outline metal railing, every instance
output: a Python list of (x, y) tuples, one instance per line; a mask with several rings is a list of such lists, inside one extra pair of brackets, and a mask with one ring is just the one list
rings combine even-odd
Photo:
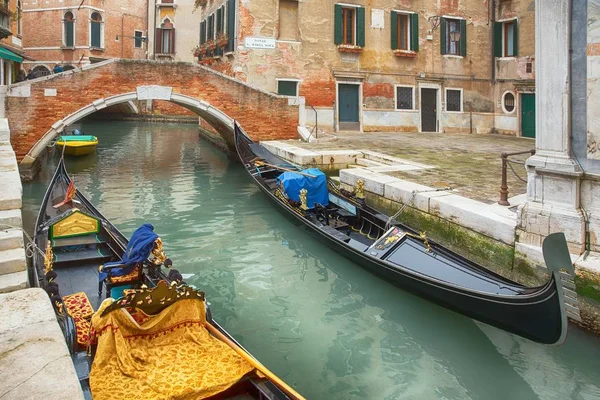
[(509, 157), (519, 155), (528, 154), (535, 155), (535, 149), (531, 149), (533, 150), (519, 152), (509, 153), (501, 153), (502, 163), (502, 179), (500, 191), (500, 199), (498, 203), (503, 206), (510, 206), (508, 199), (509, 189), (508, 191), (507, 172), (508, 168), (510, 168), (516, 178), (525, 183), (528, 181), (519, 176), (516, 172), (512, 166), (512, 164), (525, 165), (524, 161), (509, 160)]

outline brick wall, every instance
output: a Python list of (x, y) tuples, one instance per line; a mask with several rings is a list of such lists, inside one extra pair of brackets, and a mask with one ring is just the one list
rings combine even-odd
[[(99, 99), (136, 91), (137, 86), (150, 85), (171, 86), (174, 92), (206, 101), (240, 123), (251, 137), (258, 140), (288, 139), (297, 137), (298, 115), (298, 107), (288, 106), (288, 99), (271, 95), (211, 72), (204, 68), (187, 63), (122, 60), (88, 70), (54, 76), (49, 79), (19, 84), (12, 87), (13, 92), (22, 86), (31, 85), (31, 95), (27, 97), (16, 97), (9, 95), (7, 103), (7, 116), (11, 125), (11, 139), (19, 161), (23, 158), (36, 142), (58, 121)], [(45, 96), (45, 89), (56, 89), (57, 96)], [(221, 135), (229, 134), (221, 128)]]

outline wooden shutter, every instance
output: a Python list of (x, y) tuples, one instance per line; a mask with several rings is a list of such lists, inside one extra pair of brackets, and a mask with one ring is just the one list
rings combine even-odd
[(494, 31), (493, 35), (494, 45), (494, 56), (497, 57), (502, 57), (503, 55), (503, 23), (499, 22), (494, 22)]
[(394, 11), (391, 11), (391, 25), (390, 23), (391, 31), (391, 49), (394, 50), (398, 49), (398, 13)]
[(218, 8), (220, 9), (217, 9), (217, 29), (216, 27), (217, 34), (221, 33), (222, 31), (223, 26), (222, 25), (222, 8)]
[(91, 46), (93, 47), (100, 48), (101, 46), (101, 23), (92, 21), (91, 24)]
[(410, 15), (410, 23), (411, 39), (410, 37), (411, 46), (410, 50), (417, 52), (419, 51), (419, 23), (418, 21), (419, 15), (416, 13)]
[(357, 37), (357, 41), (356, 45), (361, 47), (365, 47), (365, 7), (360, 7), (356, 9), (356, 15)]
[(515, 19), (513, 23), (514, 23), (514, 29), (513, 27), (514, 32), (513, 39), (513, 56), (518, 56), (519, 54), (519, 49), (518, 30), (518, 20)]
[(343, 33), (342, 24), (343, 26), (342, 15), (342, 6), (336, 3), (334, 8), (335, 10), (334, 21), (335, 19), (334, 28), (334, 42), (337, 46), (338, 45), (343, 43)]
[(441, 18), (440, 29), (440, 51), (442, 55), (447, 54), (447, 45), (446, 41), (447, 21), (443, 18)]
[(206, 21), (202, 21), (200, 24), (200, 44), (204, 44), (206, 41)]
[(235, 4), (235, 0), (228, 0), (227, 11), (227, 28), (228, 40), (227, 51), (234, 51), (235, 39), (235, 27), (236, 21)]
[(162, 29), (160, 28), (156, 28), (155, 31), (155, 54), (162, 54)]
[(462, 57), (466, 56), (467, 50), (467, 37), (466, 20), (460, 20), (460, 34), (461, 34), (459, 43), (460, 49), (459, 48), (460, 54)]
[(175, 41), (176, 37), (175, 33), (175, 28), (173, 28), (169, 30), (170, 40), (170, 44), (171, 46), (169, 55), (170, 54), (176, 54)]
[(72, 21), (67, 21), (69, 20), (65, 21), (65, 36), (66, 34), (65, 41), (65, 46), (69, 47), (73, 47), (74, 45), (74, 22)]

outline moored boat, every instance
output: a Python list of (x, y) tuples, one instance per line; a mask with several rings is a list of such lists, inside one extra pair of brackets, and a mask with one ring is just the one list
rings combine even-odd
[(68, 174), (62, 159), (43, 199), (35, 227), (34, 242), (37, 249), (33, 257), (33, 284), (45, 289), (49, 294), (70, 351), (84, 391), (94, 399), (124, 399), (133, 398), (156, 399), (209, 398), (303, 399), (298, 393), (260, 363), (213, 319), (203, 293), (187, 283), (164, 253), (161, 240), (148, 223), (135, 230), (130, 241), (78, 191)]
[(540, 343), (549, 344), (562, 344), (567, 337), (568, 317), (579, 319), (573, 276), (574, 272), (563, 233), (549, 235), (543, 243), (544, 258), (551, 276), (543, 286), (527, 287), (503, 277), (453, 252), (428, 238), (425, 233), (419, 232), (368, 206), (360, 198), (360, 187), (356, 193), (345, 193), (316, 169), (305, 170), (278, 157), (251, 139), (235, 123), (234, 136), (237, 153), (247, 172), (259, 187), (278, 207), (287, 216), (298, 224), (307, 228), (325, 243), (348, 258), (400, 287), (461, 314)]
[(97, 137), (90, 135), (63, 135), (59, 137), (55, 145), (60, 149), (64, 148), (64, 153), (68, 155), (75, 156), (81, 156), (90, 154), (94, 152), (98, 144), (98, 140)]

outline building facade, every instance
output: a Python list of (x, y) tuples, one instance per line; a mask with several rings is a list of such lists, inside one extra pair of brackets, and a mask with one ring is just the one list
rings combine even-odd
[(23, 51), (22, 44), (23, 31), (22, 10), (22, 4), (21, 0), (0, 0), (0, 85), (7, 85), (16, 82), (19, 77), (22, 62), (26, 56)]
[(494, 132), (535, 137), (535, 86), (534, 9), (531, 2), (516, 0), (443, 0), (435, 2), (428, 0), (356, 0), (340, 3), (334, 1), (312, 2), (292, 0), (218, 0), (201, 3), (199, 62), (265, 90), (293, 97), (306, 102), (307, 124), (335, 130), (380, 130), (489, 133)]
[(149, 3), (148, 14), (148, 19), (152, 28), (149, 31), (149, 57), (153, 59), (159, 59), (175, 61), (193, 62), (195, 60), (194, 51), (198, 44), (199, 32), (200, 11), (196, 9), (195, 0), (154, 0)]
[(66, 70), (112, 58), (131, 58), (138, 59), (147, 57), (147, 4), (145, 0), (127, 0), (115, 1), (93, 0), (86, 1), (76, 0), (48, 0), (43, 2), (30, 0), (23, 3), (22, 19), (24, 33), (23, 46), (27, 53), (33, 59), (24, 63), (28, 70), (34, 70), (40, 75), (50, 73), (57, 64)]

